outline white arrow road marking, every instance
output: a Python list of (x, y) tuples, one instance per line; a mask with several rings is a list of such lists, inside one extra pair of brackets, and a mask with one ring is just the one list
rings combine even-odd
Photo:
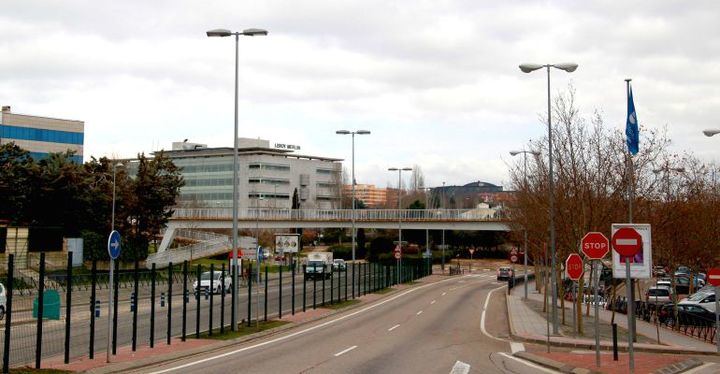
[(335, 357), (337, 357), (346, 353), (353, 350), (353, 349), (357, 348), (357, 345), (353, 346), (352, 346), (344, 350), (334, 354)]
[(470, 369), (471, 368), (469, 364), (459, 361), (456, 361), (456, 362), (453, 366), (450, 372), (450, 374), (465, 374), (469, 373)]
[(392, 331), (397, 328), (400, 327), (400, 324), (397, 324), (388, 329), (388, 331)]

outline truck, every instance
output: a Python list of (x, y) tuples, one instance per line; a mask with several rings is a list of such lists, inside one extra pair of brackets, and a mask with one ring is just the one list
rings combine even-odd
[(325, 277), (327, 280), (331, 275), (331, 270), (333, 262), (333, 252), (312, 252), (308, 254), (306, 267), (305, 268), (305, 279), (312, 279)]

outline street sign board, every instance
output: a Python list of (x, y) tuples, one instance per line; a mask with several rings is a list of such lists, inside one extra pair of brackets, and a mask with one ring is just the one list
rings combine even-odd
[(510, 261), (513, 263), (517, 263), (518, 261), (518, 256), (516, 255), (511, 255), (510, 257)]
[(401, 259), (401, 253), (399, 252), (395, 252), (394, 255), (395, 259), (399, 259), (397, 260)]
[(574, 281), (578, 281), (582, 276), (584, 271), (583, 266), (583, 261), (581, 257), (577, 253), (572, 253), (567, 257), (565, 265), (565, 270), (568, 277), (569, 278)]
[(275, 234), (275, 249), (276, 253), (280, 254), (289, 253), (297, 253), (299, 248), (300, 239), (299, 234)]
[(470, 248), (469, 251), (470, 254), (472, 255), (475, 251), (475, 249), (474, 248)]
[(114, 229), (110, 234), (108, 238), (108, 244), (107, 246), (109, 255), (113, 260), (118, 258), (120, 254), (121, 250), (121, 242), (120, 233)]
[(612, 245), (614, 250), (624, 257), (632, 257), (642, 250), (642, 237), (633, 227), (622, 227), (613, 233), (612, 238)]
[(581, 242), (581, 251), (588, 259), (597, 260), (604, 258), (609, 252), (610, 248), (609, 241), (605, 235), (599, 232), (588, 232), (583, 238)]
[[(638, 279), (649, 279), (652, 275), (652, 243), (651, 226), (647, 224), (620, 223), (622, 224), (612, 224), (611, 231), (611, 255), (612, 261), (613, 277), (617, 279), (625, 279), (626, 275), (625, 256), (619, 253), (615, 248), (616, 244), (620, 246), (631, 244), (637, 244), (637, 237), (631, 240), (625, 241), (623, 240), (617, 243), (616, 237), (617, 232), (624, 228), (632, 228), (638, 233), (641, 239), (641, 249), (632, 256), (630, 266), (631, 274), (631, 278)], [(621, 234), (620, 239), (629, 239), (622, 236), (626, 234)]]
[(720, 268), (712, 268), (708, 270), (708, 272), (707, 277), (710, 284), (717, 287), (720, 287)]

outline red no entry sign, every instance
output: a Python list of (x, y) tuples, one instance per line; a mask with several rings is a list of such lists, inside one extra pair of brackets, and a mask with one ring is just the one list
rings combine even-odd
[(720, 268), (712, 268), (708, 270), (708, 282), (712, 285), (718, 287), (720, 287)]
[(628, 227), (622, 227), (613, 234), (611, 242), (613, 250), (622, 256), (627, 257), (631, 257), (638, 253), (642, 248), (642, 237), (634, 228)]
[(577, 254), (574, 253), (569, 255), (567, 259), (566, 258), (565, 268), (567, 276), (574, 281), (578, 281), (582, 277), (583, 273), (583, 262), (581, 257)]
[(597, 260), (605, 257), (608, 253), (610, 249), (609, 240), (602, 233), (598, 232), (588, 232), (583, 238), (581, 242), (581, 250), (584, 255), (589, 259)]

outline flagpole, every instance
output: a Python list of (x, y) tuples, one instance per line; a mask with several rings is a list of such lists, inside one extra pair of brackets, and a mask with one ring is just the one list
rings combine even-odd
[[(633, 189), (634, 173), (633, 166), (632, 153), (628, 151), (628, 188), (627, 186), (628, 204), (629, 208), (628, 213), (628, 222), (631, 223), (633, 222), (633, 202), (634, 198), (633, 193)], [(626, 85), (626, 99), (629, 100), (630, 82), (633, 80), (628, 78), (629, 79), (625, 79)]]
[[(628, 148), (628, 204), (628, 222), (633, 224), (633, 209), (634, 191), (633, 186), (634, 180), (633, 155), (632, 151)], [(631, 338), (631, 342), (637, 342), (635, 319), (628, 314), (629, 330)], [(630, 279), (628, 274), (628, 277), (630, 283), (625, 286), (630, 288), (628, 293), (631, 299), (630, 302), (634, 304), (635, 295), (634, 288), (635, 283), (634, 280)], [(629, 78), (625, 79), (626, 85), (626, 97), (628, 104), (630, 99), (630, 82), (633, 80)], [(630, 365), (631, 369), (634, 369), (634, 358), (632, 354), (632, 350), (630, 347)], [(633, 102), (633, 113), (635, 116), (636, 125), (637, 123), (637, 118)], [(627, 309), (632, 311), (632, 308)]]

